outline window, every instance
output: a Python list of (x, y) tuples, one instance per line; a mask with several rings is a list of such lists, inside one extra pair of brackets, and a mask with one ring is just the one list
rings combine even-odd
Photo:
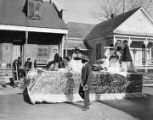
[(99, 59), (101, 59), (101, 43), (97, 43), (99, 44), (96, 44), (96, 57), (97, 61)]
[(38, 48), (38, 57), (48, 57), (48, 48)]
[(33, 19), (37, 20), (40, 19), (40, 11), (41, 1), (39, 0), (29, 0), (28, 3), (28, 17), (29, 19)]

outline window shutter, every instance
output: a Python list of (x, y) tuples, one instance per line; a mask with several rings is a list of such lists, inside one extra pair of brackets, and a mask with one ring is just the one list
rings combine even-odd
[(48, 57), (48, 48), (38, 48), (38, 57)]
[(29, 19), (38, 20), (40, 19), (40, 11), (41, 1), (39, 0), (29, 0), (28, 3), (28, 17)]
[(29, 1), (28, 8), (28, 17), (30, 18), (34, 18), (34, 2), (33, 1)]
[(40, 7), (41, 3), (38, 1), (36, 1), (35, 4), (35, 17), (36, 19), (40, 19)]

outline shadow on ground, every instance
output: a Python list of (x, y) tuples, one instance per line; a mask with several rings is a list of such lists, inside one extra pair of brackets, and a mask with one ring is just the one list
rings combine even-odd
[[(81, 105), (81, 102), (73, 103), (69, 102), (65, 102), (65, 103), (73, 106), (81, 109), (83, 108), (83, 105)], [(83, 104), (83, 103), (82, 102), (82, 104)]]
[(137, 98), (130, 99), (116, 100), (98, 101), (101, 103), (117, 109), (121, 111), (123, 111), (141, 120), (153, 120), (153, 95), (149, 95), (147, 93), (145, 97)]

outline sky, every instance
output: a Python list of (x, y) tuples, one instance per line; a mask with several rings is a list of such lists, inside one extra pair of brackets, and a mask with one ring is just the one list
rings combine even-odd
[[(96, 14), (95, 13), (98, 9), (99, 5), (100, 1), (99, 3), (100, 0), (52, 0), (56, 5), (59, 9), (63, 9), (65, 10), (63, 14), (63, 18), (66, 23), (69, 22), (87, 23), (92, 24), (96, 24), (102, 21), (100, 21), (100, 20), (93, 16), (95, 15), (92, 14)], [(149, 11), (149, 13), (153, 18), (153, 2), (151, 2), (151, 4), (148, 13)], [(151, 0), (147, 0), (145, 1), (149, 1)]]
[(100, 22), (100, 21), (93, 16), (93, 12), (94, 12), (97, 5), (97, 0), (54, 0), (54, 1), (57, 6), (57, 7), (61, 9), (61, 8), (65, 10), (63, 14), (63, 17), (66, 23), (68, 22), (72, 22), (85, 23), (96, 24)]

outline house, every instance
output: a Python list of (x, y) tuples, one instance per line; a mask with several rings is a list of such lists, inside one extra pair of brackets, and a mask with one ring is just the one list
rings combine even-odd
[(149, 14), (148, 14), (144, 8), (140, 7), (138, 8), (137, 8), (117, 16), (111, 19), (98, 24), (97, 24), (87, 36), (85, 40), (85, 43), (89, 46), (90, 46), (92, 50), (89, 55), (90, 59), (91, 59), (92, 63), (96, 63), (97, 60), (103, 58), (104, 56), (104, 50), (108, 50), (110, 53), (116, 41), (121, 40), (119, 41), (128, 40), (130, 50), (134, 64), (136, 69), (146, 69), (153, 68), (153, 20)]
[(60, 55), (63, 56), (64, 43), (65, 39), (64, 40), (66, 34), (68, 34), (68, 30), (66, 25), (62, 19), (60, 15), (60, 11), (58, 11), (54, 3), (50, 0), (50, 2), (45, 2), (42, 0), (1, 0), (0, 3), (0, 67), (0, 75), (9, 76), (11, 73), (11, 66), (12, 62), (20, 56), (22, 56), (22, 62), (26, 61), (27, 58), (31, 58), (32, 62), (36, 61), (41, 64), (41, 63), (45, 64), (49, 58), (52, 59), (54, 55), (53, 52), (54, 49), (58, 49)]
[(79, 47), (82, 54), (89, 54), (87, 53), (91, 50), (85, 45), (84, 40), (85, 38), (93, 28), (96, 25), (92, 24), (80, 23), (72, 22), (68, 22), (70, 23), (67, 23), (68, 30), (68, 34), (66, 38), (66, 40), (64, 46), (64, 55), (66, 56), (70, 56), (72, 55), (72, 51), (75, 47)]
[(24, 62), (27, 58), (31, 58), (33, 62), (36, 58), (45, 58), (43, 59), (53, 58), (53, 50), (54, 48), (58, 49), (61, 56), (63, 55), (63, 46), (64, 41), (63, 36), (67, 34), (68, 32), (66, 25), (62, 19), (61, 19), (55, 6), (53, 2), (45, 2), (41, 0), (1, 0), (0, 5), (0, 47), (1, 51), (0, 58), (0, 63), (2, 66), (9, 63), (13, 63), (11, 62), (16, 59), (20, 56), (23, 56), (23, 60)]

